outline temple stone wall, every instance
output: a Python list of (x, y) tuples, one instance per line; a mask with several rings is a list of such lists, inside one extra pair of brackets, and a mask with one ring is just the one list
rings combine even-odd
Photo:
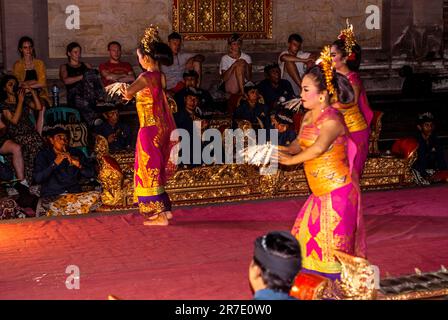
[[(74, 0), (48, 0), (49, 32), (49, 54), (51, 58), (58, 58), (65, 57), (65, 46), (71, 41), (75, 40), (83, 44), (86, 57), (104, 56), (104, 46), (111, 40), (115, 39), (121, 42), (124, 46), (126, 54), (131, 54), (145, 26), (150, 23), (157, 24), (160, 28), (161, 34), (164, 39), (172, 30), (171, 20), (172, 12), (171, 1), (149, 0), (134, 0), (120, 1), (108, 0), (102, 1), (80, 0), (76, 1), (76, 5), (80, 8), (81, 25), (79, 30), (67, 30), (65, 23), (67, 18), (66, 9)], [(278, 51), (283, 50), (289, 34), (297, 32), (303, 35), (307, 48), (317, 50), (335, 39), (340, 28), (344, 26), (346, 18), (350, 18), (356, 29), (361, 43), (364, 47), (375, 48), (381, 48), (381, 30), (370, 30), (366, 28), (365, 21), (367, 16), (365, 12), (368, 4), (374, 4), (382, 8), (382, 0), (360, 0), (356, 1), (334, 0), (319, 1), (313, 0), (292, 1), (288, 0), (274, 0), (273, 5), (273, 39), (265, 40), (247, 40), (245, 44), (246, 51), (251, 52), (263, 51), (267, 49)], [(226, 52), (226, 43), (223, 39), (209, 41), (185, 41), (186, 49), (202, 52)]]
[[(85, 0), (48, 0), (49, 54), (50, 58), (64, 58), (66, 45), (72, 41), (78, 41), (83, 47), (84, 57), (101, 57), (107, 55), (106, 47), (109, 42), (115, 40), (123, 44), (124, 55), (132, 55), (145, 28), (151, 23), (159, 26), (162, 38), (166, 38), (171, 24), (171, 7), (169, 1), (159, 0), (128, 0), (124, 1), (106, 0), (99, 1)], [(80, 28), (69, 30), (66, 26), (67, 17), (66, 8), (75, 2), (80, 10)]]
[(3, 28), (2, 11), (2, 6), (0, 2), (0, 70), (3, 69), (3, 59), (4, 61), (3, 54), (4, 54), (3, 47), (4, 47), (3, 40), (3, 31), (2, 33)]
[[(5, 59), (4, 64), (7, 69), (10, 70), (15, 61), (18, 59), (17, 47), (18, 41), (22, 36), (27, 35), (33, 37), (37, 36), (34, 32), (33, 13), (34, 15), (33, 0), (8, 1), (2, 0), (2, 9), (0, 13), (2, 27), (3, 48), (4, 52), (3, 56)], [(25, 24), (24, 21), (30, 22)]]

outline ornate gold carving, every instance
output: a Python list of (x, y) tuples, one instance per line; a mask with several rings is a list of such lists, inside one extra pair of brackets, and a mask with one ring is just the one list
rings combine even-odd
[(262, 30), (264, 26), (264, 12), (265, 10), (264, 5), (264, 1), (262, 0), (254, 0), (248, 8), (248, 20), (252, 22), (248, 25), (248, 31), (255, 32), (258, 30)]
[[(302, 166), (288, 167), (281, 166), (275, 175), (260, 175), (259, 167), (243, 164), (227, 165), (204, 166), (191, 169), (179, 169), (167, 183), (166, 190), (170, 196), (175, 206), (233, 202), (247, 200), (278, 198), (284, 198), (309, 195), (310, 191), (304, 171)], [(363, 190), (382, 190), (402, 187), (413, 184), (411, 167), (417, 156), (415, 151), (407, 159), (403, 159), (389, 156), (384, 157), (378, 156), (368, 158), (360, 185)], [(113, 205), (103, 210), (122, 210), (134, 208), (133, 196), (134, 192), (132, 184), (122, 190), (122, 198), (119, 202), (115, 187), (116, 182), (107, 184), (109, 180), (119, 181), (120, 175), (114, 176), (105, 173), (110, 171), (110, 166), (104, 161), (103, 157), (108, 154), (107, 141), (101, 144), (97, 142), (97, 152), (100, 165), (100, 179), (103, 185), (105, 202)], [(124, 152), (112, 154), (121, 169), (123, 179), (132, 181), (134, 173), (134, 152)], [(232, 120), (227, 118), (210, 120), (208, 128), (218, 129), (224, 134), (226, 129), (231, 128)], [(244, 130), (251, 128), (251, 124), (246, 122), (239, 122), (239, 127)], [(176, 108), (174, 101), (169, 101), (172, 109)]]
[(239, 31), (247, 31), (248, 29), (248, 20), (247, 11), (248, 5), (247, 1), (231, 1), (232, 11), (231, 9), (232, 15), (231, 20), (232, 26), (232, 30)]
[(107, 139), (99, 134), (96, 138), (95, 151), (100, 167), (98, 177), (103, 189), (101, 196), (102, 203), (106, 206), (114, 207), (115, 206), (122, 206), (126, 204), (126, 198), (130, 184), (130, 181), (124, 179), (124, 175), (117, 161), (109, 155), (109, 151)]
[(349, 300), (372, 300), (376, 299), (375, 278), (374, 270), (368, 261), (359, 257), (355, 257), (336, 250), (333, 252), (341, 264), (342, 268), (341, 277), (341, 281), (336, 281), (335, 285), (339, 287), (344, 299)]
[(216, 0), (215, 5), (215, 21), (216, 23), (215, 28), (216, 32), (227, 32), (231, 29), (230, 26), (230, 1), (228, 0)]
[[(205, 166), (192, 169), (179, 169), (167, 183), (166, 190), (175, 205), (191, 205), (233, 202), (247, 200), (294, 197), (299, 196), (307, 196), (310, 192), (304, 172), (301, 166), (293, 168), (280, 168), (276, 176), (261, 176), (257, 167), (243, 164), (239, 165), (232, 165), (223, 165)], [(406, 179), (409, 169), (407, 160), (401, 159), (379, 158), (381, 159), (368, 159), (361, 184), (363, 190), (381, 190), (395, 188), (408, 185), (413, 182)], [(134, 159), (133, 154), (120, 153), (113, 155), (120, 164), (124, 175), (128, 180), (133, 178)], [(127, 200), (123, 200), (124, 207), (118, 205), (116, 209), (125, 210), (128, 205), (132, 206), (133, 187), (130, 187), (127, 193)]]
[(382, 118), (384, 114), (383, 112), (378, 112), (378, 116), (377, 114), (373, 119), (374, 121), (371, 126), (371, 132), (369, 138), (369, 154), (379, 154), (379, 150), (378, 143), (380, 136), (380, 135), (382, 128)]
[(438, 290), (431, 290), (415, 292), (406, 293), (406, 294), (393, 295), (379, 296), (378, 300), (391, 300), (395, 301), (404, 300), (417, 300), (433, 298), (438, 297), (448, 296), (448, 288), (444, 289)]
[(198, 31), (201, 32), (213, 32), (213, 6), (212, 8), (213, 2), (211, 1), (203, 0), (199, 0), (198, 3)]
[(178, 11), (179, 22), (178, 24), (180, 28), (176, 31), (185, 32), (194, 32), (196, 29), (196, 4), (195, 0), (181, 0), (183, 1), (179, 1), (179, 13)]
[(174, 0), (173, 7), (173, 30), (182, 33), (187, 40), (226, 39), (232, 33), (236, 32), (244, 35), (245, 38), (264, 39), (272, 39), (272, 0)]

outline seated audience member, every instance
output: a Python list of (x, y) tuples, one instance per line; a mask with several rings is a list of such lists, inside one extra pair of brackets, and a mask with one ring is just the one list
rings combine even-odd
[(122, 49), (121, 45), (118, 41), (113, 41), (108, 44), (109, 57), (109, 61), (99, 65), (99, 69), (101, 76), (102, 81), (104, 86), (106, 87), (117, 82), (126, 83), (132, 83), (135, 79), (135, 74), (133, 69), (130, 63), (121, 61)]
[(101, 110), (106, 121), (100, 125), (95, 127), (95, 134), (100, 135), (104, 137), (108, 140), (109, 145), (109, 149), (111, 152), (115, 152), (128, 150), (131, 146), (132, 141), (131, 140), (132, 136), (130, 127), (126, 123), (120, 122), (119, 115), (119, 110), (123, 105), (118, 104), (116, 105), (108, 106), (104, 106), (102, 110)]
[(280, 98), (283, 97), (286, 102), (294, 98), (294, 91), (289, 81), (281, 78), (281, 73), (279, 65), (276, 63), (267, 65), (264, 69), (266, 79), (262, 80), (257, 86), (260, 93), (263, 97), (266, 105), (272, 110), (276, 109), (276, 104), (278, 103)]
[(185, 98), (186, 92), (192, 88), (196, 91), (202, 111), (207, 110), (213, 110), (213, 99), (208, 91), (198, 88), (198, 82), (199, 76), (197, 72), (193, 70), (189, 70), (183, 74), (184, 88), (174, 95), (174, 98), (176, 102), (178, 109), (185, 109)]
[(297, 137), (297, 133), (295, 132), (293, 127), (294, 123), (293, 118), (293, 114), (291, 111), (284, 109), (277, 111), (273, 120), (273, 125), (276, 130), (278, 130), (278, 146), (287, 146), (291, 144)]
[(257, 87), (253, 83), (249, 82), (244, 88), (245, 95), (243, 99), (241, 99), (240, 103), (237, 107), (233, 115), (234, 127), (236, 127), (236, 120), (245, 120), (249, 121), (252, 125), (254, 129), (271, 129), (269, 114), (269, 108), (264, 104), (260, 103), (260, 98)]
[(176, 123), (177, 127), (184, 129), (192, 133), (193, 121), (201, 121), (200, 100), (200, 96), (197, 91), (197, 90), (193, 88), (189, 88), (185, 93), (184, 100), (184, 108), (179, 110), (173, 115)]
[(288, 232), (274, 231), (256, 239), (255, 244), (254, 255), (249, 268), (249, 281), (254, 294), (254, 300), (297, 300), (289, 295), (295, 279), (301, 268), (301, 253), (298, 241)]
[(228, 40), (229, 52), (222, 57), (219, 68), (220, 75), (224, 83), (226, 92), (232, 94), (237, 94), (244, 95), (244, 84), (252, 79), (252, 60), (250, 56), (241, 51), (242, 43), (242, 39), (239, 34), (234, 33)]
[(438, 138), (434, 133), (435, 126), (434, 123), (434, 117), (430, 112), (419, 115), (417, 129), (418, 127), (419, 132), (417, 136), (417, 140), (419, 144), (417, 151), (417, 159), (413, 166), (414, 172), (417, 176), (417, 181), (422, 184), (428, 184), (432, 182), (437, 182), (439, 175), (438, 173), (443, 170), (447, 170), (447, 164), (444, 155), (443, 147)]
[(67, 47), (66, 52), (69, 62), (60, 66), (60, 78), (66, 86), (67, 92), (67, 103), (70, 108), (78, 109), (83, 119), (89, 127), (93, 127), (95, 122), (98, 117), (96, 110), (97, 100), (104, 98), (104, 89), (98, 71), (93, 69), (90, 64), (82, 62), (81, 59), (82, 48), (78, 43), (72, 42)]
[[(35, 126), (30, 119), (30, 110), (35, 110), (40, 111), (42, 107), (41, 101), (38, 96), (36, 91), (32, 89), (19, 88), (19, 82), (14, 76), (8, 75), (2, 78), (0, 82), (0, 111), (3, 121), (7, 127), (7, 139), (12, 141), (20, 145), (24, 162), (25, 174), (25, 185), (32, 185), (33, 170), (35, 159), (38, 153), (43, 147), (44, 141), (37, 131)], [(25, 99), (27, 91), (31, 94), (32, 100)]]
[(16, 61), (13, 67), (13, 74), (18, 79), (20, 88), (31, 89), (35, 89), (43, 103), (45, 103), (47, 107), (50, 105), (50, 101), (47, 87), (46, 76), (46, 67), (44, 62), (36, 58), (36, 53), (33, 40), (29, 37), (25, 36), (19, 40), (18, 47), (18, 51), (20, 55), (20, 60)]
[(198, 76), (197, 86), (199, 87), (201, 82), (202, 64), (205, 59), (204, 55), (181, 52), (182, 42), (182, 37), (178, 32), (173, 32), (168, 37), (168, 44), (173, 53), (173, 64), (169, 66), (162, 65), (162, 71), (166, 77), (166, 88), (169, 93), (174, 95), (184, 87), (183, 78), (183, 74), (187, 71), (193, 70), (197, 72)]
[(99, 203), (100, 193), (95, 191), (89, 192), (82, 192), (80, 181), (81, 177), (90, 178), (94, 177), (94, 165), (84, 156), (83, 152), (78, 149), (68, 147), (68, 132), (59, 126), (47, 132), (50, 146), (40, 152), (37, 157), (35, 166), (34, 175), (35, 181), (41, 185), (41, 197), (36, 214), (49, 216), (70, 215), (86, 214), (95, 209)]
[(35, 211), (38, 198), (30, 193), (28, 182), (25, 178), (25, 172), (24, 161), (20, 145), (9, 139), (7, 133), (7, 127), (1, 119), (1, 113), (0, 116), (0, 155), (12, 155), (12, 161), (13, 171), (7, 160), (5, 163), (0, 162), (0, 178), (1, 182), (11, 182), (11, 186), (18, 191), (19, 195), (17, 202), (21, 208), (30, 208)]
[(302, 79), (306, 71), (307, 65), (314, 63), (314, 59), (311, 58), (311, 54), (306, 52), (302, 51), (303, 40), (301, 36), (297, 34), (291, 34), (288, 39), (288, 50), (282, 52), (279, 57), (279, 62), (281, 73), (281, 78), (289, 81), (293, 88), (295, 96), (299, 96), (301, 92), (301, 85)]
[[(199, 127), (195, 127), (195, 121), (201, 121), (201, 129), (205, 129), (208, 125), (205, 120), (201, 119), (200, 112), (200, 96), (194, 88), (189, 88), (185, 93), (184, 101), (185, 109), (179, 109), (178, 112), (173, 115), (178, 129), (183, 129), (187, 131), (189, 135), (191, 144), (189, 142), (190, 150), (190, 156), (189, 163), (182, 162), (181, 164), (186, 165), (193, 165), (194, 155), (193, 133), (196, 129), (197, 134), (201, 137), (202, 132), (199, 132)], [(194, 164), (199, 166), (199, 163)]]

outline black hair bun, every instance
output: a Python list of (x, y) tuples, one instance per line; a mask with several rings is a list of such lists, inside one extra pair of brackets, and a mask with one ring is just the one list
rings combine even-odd
[(162, 42), (155, 42), (154, 45), (154, 50), (152, 54), (153, 59), (159, 62), (164, 65), (169, 66), (173, 64), (173, 54), (171, 48), (166, 44)]
[(352, 86), (348, 78), (345, 76), (336, 72), (334, 72), (334, 78), (333, 80), (338, 97), (338, 101), (344, 104), (349, 104), (354, 102), (355, 98), (355, 94)]

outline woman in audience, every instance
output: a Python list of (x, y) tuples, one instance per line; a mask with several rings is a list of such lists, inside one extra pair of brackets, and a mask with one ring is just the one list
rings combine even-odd
[(304, 168), (312, 194), (300, 211), (291, 233), (298, 239), (302, 251), (303, 267), (313, 273), (318, 273), (333, 280), (340, 278), (341, 265), (332, 251), (337, 250), (356, 256), (365, 257), (365, 242), (362, 224), (362, 216), (359, 209), (360, 197), (360, 192), (357, 180), (352, 177), (353, 160), (356, 155), (356, 146), (351, 139), (341, 114), (329, 104), (332, 99), (336, 98), (341, 102), (347, 104), (352, 103), (354, 96), (353, 90), (347, 78), (333, 71), (330, 53), (330, 48), (326, 47), (321, 56), (321, 64), (307, 71), (302, 83), (302, 97), (304, 107), (309, 110), (304, 118), (298, 139), (293, 142), (289, 147), (278, 147), (282, 151), (279, 155), (280, 163), (286, 165), (293, 165), (304, 163)]
[(30, 37), (24, 36), (19, 40), (18, 49), (21, 59), (15, 62), (13, 69), (14, 76), (19, 80), (19, 84), (21, 88), (30, 89), (36, 89), (43, 103), (46, 103), (48, 107), (50, 104), (46, 80), (46, 67), (43, 61), (36, 58), (36, 54), (33, 41)]
[(67, 47), (66, 52), (69, 62), (60, 66), (60, 78), (66, 86), (67, 92), (67, 102), (69, 107), (76, 109), (80, 112), (83, 119), (87, 123), (89, 127), (93, 127), (95, 121), (98, 117), (96, 110), (96, 101), (103, 96), (104, 91), (98, 71), (94, 70), (90, 64), (81, 61), (82, 48), (78, 43), (72, 42)]
[(360, 179), (368, 156), (369, 145), (370, 125), (373, 117), (373, 113), (369, 105), (365, 89), (358, 73), (361, 61), (361, 48), (357, 43), (353, 32), (353, 28), (350, 24), (348, 28), (342, 31), (339, 39), (334, 42), (331, 48), (331, 54), (336, 71), (349, 79), (355, 93), (355, 98), (353, 103), (348, 104), (344, 104), (339, 101), (334, 103), (333, 107), (337, 109), (343, 114), (345, 122), (349, 130), (351, 137), (358, 147), (358, 151), (354, 165), (354, 171), (358, 179)]
[(252, 61), (250, 56), (241, 51), (242, 39), (239, 35), (235, 33), (228, 39), (229, 53), (223, 56), (220, 63), (219, 71), (225, 84), (225, 90), (227, 93), (244, 95), (244, 86), (246, 82), (251, 80), (252, 76)]
[[(0, 110), (3, 120), (8, 127), (8, 137), (21, 146), (25, 167), (25, 178), (28, 183), (32, 184), (33, 171), (35, 158), (43, 145), (43, 140), (37, 131), (33, 123), (31, 122), (29, 109), (40, 111), (42, 107), (41, 101), (34, 89), (19, 88), (19, 82), (16, 77), (9, 75), (5, 75), (0, 82)], [(32, 97), (32, 101), (26, 101), (25, 98), (26, 93), (30, 93)]]

